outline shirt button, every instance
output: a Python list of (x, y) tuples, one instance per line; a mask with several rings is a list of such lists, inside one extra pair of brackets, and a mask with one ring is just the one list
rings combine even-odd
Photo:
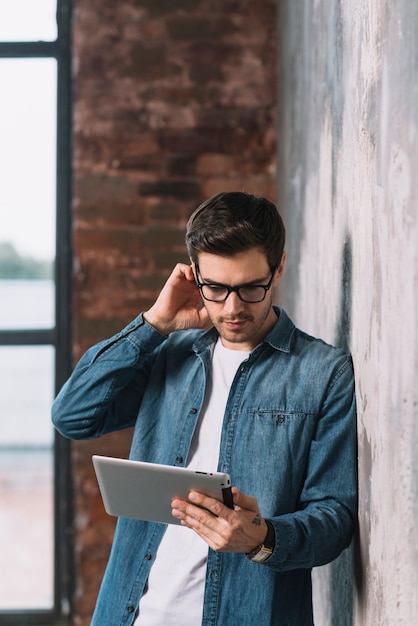
[(127, 609), (129, 613), (131, 613), (135, 611), (135, 609), (132, 605), (128, 605)]
[(176, 462), (178, 463), (182, 463), (183, 461), (183, 457), (181, 456), (177, 456), (176, 458)]
[(149, 561), (150, 560), (152, 559), (152, 555), (148, 553), (145, 555), (145, 559)]
[(190, 411), (191, 414), (196, 414), (197, 412), (197, 408), (193, 407), (192, 407)]

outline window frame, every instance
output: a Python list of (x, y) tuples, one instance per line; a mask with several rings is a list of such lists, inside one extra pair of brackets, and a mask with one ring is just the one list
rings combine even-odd
[[(55, 286), (55, 326), (51, 329), (20, 329), (0, 330), (0, 346), (32, 346), (49, 345), (55, 348), (55, 394), (59, 390), (71, 372), (72, 364), (71, 312), (72, 294), (71, 286), (72, 264), (71, 225), (71, 106), (72, 102), (71, 83), (71, 28), (72, 0), (57, 0), (57, 37), (56, 41), (12, 42), (0, 42), (0, 59), (15, 58), (56, 58), (57, 66), (56, 197), (56, 250), (54, 274)], [(70, 443), (56, 432), (54, 443), (54, 582), (52, 609), (0, 610), (0, 626), (62, 625), (71, 623), (74, 576), (72, 530), (72, 503), (71, 450)]]

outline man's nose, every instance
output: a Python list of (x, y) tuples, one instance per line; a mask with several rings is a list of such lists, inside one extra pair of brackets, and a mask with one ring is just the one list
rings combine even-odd
[(241, 300), (236, 292), (231, 292), (228, 296), (224, 303), (224, 311), (228, 313), (236, 313), (242, 311), (244, 307), (244, 302)]

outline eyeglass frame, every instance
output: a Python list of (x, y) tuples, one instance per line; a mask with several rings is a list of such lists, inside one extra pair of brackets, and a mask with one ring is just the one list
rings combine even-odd
[[(273, 283), (274, 277), (278, 267), (278, 264), (275, 265), (270, 279), (266, 285), (247, 283), (236, 286), (231, 286), (220, 283), (206, 283), (199, 280), (198, 276), (200, 273), (199, 263), (195, 262), (196, 278), (196, 283), (204, 300), (217, 303), (224, 303), (232, 292), (236, 293), (239, 299), (243, 302), (249, 304), (256, 304), (265, 300), (267, 292), (270, 290)], [(242, 298), (239, 292), (239, 290), (246, 287), (255, 287), (264, 289), (264, 296), (259, 300), (253, 301), (249, 301)], [(225, 298), (218, 300), (214, 300), (206, 297), (203, 293), (203, 287), (209, 286), (225, 288), (227, 291)]]

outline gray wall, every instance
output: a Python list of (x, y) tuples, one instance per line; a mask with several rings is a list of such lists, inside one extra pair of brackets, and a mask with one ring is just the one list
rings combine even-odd
[(318, 626), (418, 624), (418, 312), (418, 225), (417, 221), (418, 181), (418, 3), (414, 0), (351, 0), (283, 0), (279, 1), (279, 205), (288, 226), (288, 263), (280, 299), (300, 327), (333, 343), (348, 347), (353, 355), (357, 382), (359, 445), (359, 537), (337, 562), (315, 571), (315, 609)]

